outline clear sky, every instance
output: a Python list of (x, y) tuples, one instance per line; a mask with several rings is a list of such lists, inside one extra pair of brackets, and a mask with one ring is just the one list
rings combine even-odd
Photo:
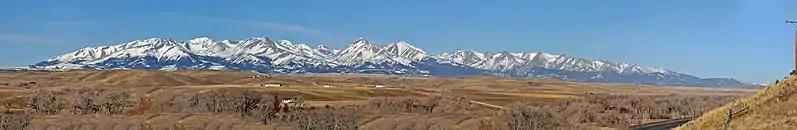
[(226, 0), (11, 0), (4, 1), (0, 13), (0, 66), (20, 66), (30, 64), (88, 46), (108, 45), (153, 37), (165, 37), (181, 40), (202, 36), (207, 36), (217, 39), (242, 39), (250, 37), (269, 37), (316, 45), (323, 44), (342, 49), (351, 41), (361, 36), (383, 43), (399, 40), (405, 40), (434, 54), (461, 49), (484, 51), (523, 51), (559, 53), (588, 58), (627, 62), (656, 67), (661, 67), (702, 77), (732, 77), (748, 82), (769, 82), (786, 75), (793, 65), (795, 27), (784, 23), (784, 19), (797, 19), (797, 1), (793, 0), (514, 0), (498, 1), (476, 0), (260, 0), (243, 1)]

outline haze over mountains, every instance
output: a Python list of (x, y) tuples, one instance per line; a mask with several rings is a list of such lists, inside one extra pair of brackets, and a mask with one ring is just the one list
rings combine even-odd
[(454, 76), (492, 75), (531, 78), (550, 78), (581, 82), (629, 83), (634, 84), (686, 86), (738, 86), (747, 84), (728, 78), (702, 78), (661, 68), (648, 67), (634, 64), (581, 58), (567, 55), (538, 52), (480, 52), (468, 50), (462, 50), (435, 55), (430, 54), (406, 41), (398, 41), (387, 44), (376, 44), (364, 38), (357, 38), (344, 49), (336, 49), (321, 45), (313, 47), (303, 44), (295, 44), (287, 40), (274, 40), (265, 37), (249, 38), (242, 40), (216, 40), (205, 36), (185, 41), (177, 41), (166, 38), (149, 38), (110, 46), (88, 47), (31, 65), (31, 67), (99, 69), (160, 69), (164, 70), (185, 69), (223, 69), (256, 71), (266, 73), (377, 73), (411, 75)]

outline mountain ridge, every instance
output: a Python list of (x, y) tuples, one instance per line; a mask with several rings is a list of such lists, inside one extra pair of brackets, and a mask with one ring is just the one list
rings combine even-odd
[(31, 65), (35, 68), (72, 68), (95, 69), (161, 69), (165, 70), (186, 69), (218, 69), (249, 70), (268, 73), (372, 73), (403, 74), (433, 76), (462, 76), (485, 75), (530, 78), (550, 78), (581, 82), (597, 82), (676, 86), (738, 86), (747, 84), (731, 78), (702, 78), (661, 68), (657, 68), (622, 62), (615, 62), (582, 58), (568, 55), (539, 52), (511, 52), (507, 51), (491, 52), (481, 52), (470, 50), (460, 50), (433, 55), (403, 40), (393, 42), (386, 44), (377, 44), (363, 37), (358, 38), (342, 49), (336, 49), (321, 45), (311, 47), (306, 44), (295, 44), (288, 40), (273, 40), (267, 37), (254, 37), (241, 40), (217, 40), (207, 37), (199, 37), (179, 42), (169, 38), (147, 38), (109, 46), (88, 47)]

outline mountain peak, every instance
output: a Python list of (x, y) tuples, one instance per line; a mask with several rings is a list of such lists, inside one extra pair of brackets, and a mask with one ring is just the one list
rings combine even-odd
[(319, 49), (330, 49), (328, 46), (324, 45), (318, 45), (314, 48)]
[(389, 46), (393, 46), (400, 47), (408, 49), (423, 50), (419, 48), (418, 48), (411, 44), (405, 41), (396, 41), (398, 42), (394, 42), (387, 45)]
[(242, 41), (267, 41), (272, 42), (274, 41), (267, 37), (250, 37), (252, 38), (248, 38)]
[(153, 37), (151, 38), (147, 38), (139, 41), (147, 41), (151, 42), (158, 41), (174, 41), (170, 38), (163, 38), (157, 37)]
[(211, 38), (207, 37), (198, 37), (194, 38), (188, 41), (193, 43), (208, 42), (213, 42), (215, 41)]
[(453, 53), (458, 54), (468, 54), (479, 53), (473, 50), (458, 50)]
[(278, 43), (282, 45), (293, 45), (291, 41), (287, 40), (280, 40), (276, 43)]
[(361, 37), (357, 39), (352, 42), (350, 46), (357, 46), (370, 45), (374, 44), (371, 41), (363, 37)]
[(469, 50), (460, 50), (431, 57), (423, 50), (402, 39), (383, 46), (378, 46), (362, 36), (342, 50), (335, 50), (321, 44), (312, 48), (306, 44), (295, 44), (287, 40), (272, 40), (266, 37), (255, 37), (237, 41), (225, 40), (217, 41), (208, 37), (198, 37), (185, 41), (177, 41), (167, 38), (149, 38), (110, 46), (88, 47), (38, 63), (32, 66), (52, 67), (57, 66), (79, 66), (76, 68), (102, 69), (125, 68), (154, 69), (172, 68), (187, 69), (198, 69), (219, 68), (239, 70), (251, 70), (268, 73), (372, 73), (409, 74), (443, 76), (488, 75), (504, 75), (525, 78), (555, 78), (563, 80), (585, 82), (636, 83), (654, 85), (671, 85), (686, 86), (693, 85), (726, 86), (740, 84), (733, 79), (706, 79), (658, 68), (622, 63), (617, 63), (539, 52), (526, 52), (522, 53), (505, 51), (499, 51), (495, 53), (488, 53)]
[(146, 38), (148, 39), (138, 40), (134, 41), (124, 44), (120, 45), (125, 47), (123, 48), (135, 48), (145, 46), (151, 46), (152, 48), (156, 48), (164, 46), (173, 46), (177, 44), (177, 42), (169, 38)]
[(368, 61), (368, 59), (371, 59), (380, 55), (381, 49), (366, 39), (362, 37), (361, 37), (351, 43), (349, 46), (338, 53), (335, 55), (336, 59), (335, 60), (339, 61), (345, 64), (356, 64), (364, 61)]
[(296, 47), (304, 50), (311, 50), (312, 49), (309, 45), (305, 44), (297, 44)]
[(328, 58), (334, 55), (339, 52), (339, 50), (335, 50), (328, 47), (324, 45), (319, 45), (312, 49), (312, 51), (317, 53), (321, 55), (326, 58)]
[(383, 48), (382, 50), (391, 55), (396, 56), (410, 60), (415, 61), (417, 61), (427, 57), (427, 53), (423, 50), (412, 45), (405, 41), (398, 41), (390, 44)]

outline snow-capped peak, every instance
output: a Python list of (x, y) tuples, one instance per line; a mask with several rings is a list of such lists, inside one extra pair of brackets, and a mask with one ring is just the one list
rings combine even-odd
[(328, 49), (326, 50), (330, 49), (330, 48), (324, 45), (318, 45), (314, 48), (317, 49)]
[(482, 64), (478, 67), (502, 71), (505, 71), (514, 67), (521, 64), (525, 63), (526, 61), (514, 55), (510, 52), (503, 51), (505, 52), (501, 52), (494, 54), (490, 57), (488, 62), (482, 62)]
[(348, 47), (336, 54), (335, 60), (347, 65), (352, 64), (357, 64), (374, 58), (381, 54), (381, 49), (377, 46), (371, 43), (371, 41), (361, 37), (351, 43)]
[(359, 37), (359, 38), (353, 41), (349, 46), (350, 47), (369, 46), (374, 46), (374, 44), (369, 40), (363, 37)]
[[(145, 68), (150, 69), (217, 68), (279, 72), (343, 72), (376, 71), (392, 73), (434, 74), (447, 73), (507, 75), (526, 77), (564, 77), (564, 80), (633, 83), (641, 82), (657, 85), (712, 84), (735, 84), (734, 80), (708, 80), (664, 69), (619, 62), (619, 63), (575, 57), (562, 54), (554, 54), (539, 52), (509, 52), (487, 53), (468, 50), (463, 50), (431, 56), (421, 49), (405, 41), (397, 41), (383, 46), (377, 45), (362, 36), (355, 40), (342, 50), (337, 50), (321, 45), (313, 47), (306, 44), (296, 44), (288, 40), (273, 40), (266, 37), (249, 38), (242, 40), (217, 40), (207, 37), (198, 37), (184, 41), (176, 41), (166, 38), (148, 38), (110, 46), (88, 47), (38, 63), (34, 66), (65, 68)], [(643, 76), (637, 79), (627, 79), (635, 76)], [(443, 70), (432, 70), (439, 68)]]
[[(393, 42), (383, 47), (377, 45), (365, 38), (361, 37), (351, 42), (348, 47), (342, 50), (335, 50), (323, 45), (312, 47), (306, 44), (295, 44), (288, 40), (272, 40), (266, 37), (249, 38), (241, 41), (232, 41), (228, 40), (218, 41), (208, 37), (198, 37), (183, 42), (179, 42), (166, 38), (149, 38), (112, 46), (89, 47), (48, 60), (49, 61), (80, 61), (89, 63), (97, 63), (109, 58), (151, 56), (160, 59), (179, 59), (195, 55), (217, 57), (228, 59), (249, 59), (245, 61), (258, 61), (259, 57), (265, 57), (271, 59), (272, 64), (284, 64), (294, 62), (305, 62), (350, 65), (359, 64), (365, 62), (379, 63), (388, 62), (398, 63), (410, 66), (412, 62), (418, 62), (430, 56), (423, 50), (405, 41), (399, 41)], [(586, 71), (595, 72), (608, 70), (617, 73), (668, 73), (668, 70), (623, 63), (617, 63), (573, 57), (563, 55), (538, 52), (513, 52), (483, 53), (471, 50), (459, 50), (452, 53), (446, 53), (432, 57), (439, 60), (451, 62), (477, 68), (500, 71), (533, 67), (540, 67), (550, 69), (558, 69), (572, 71)]]
[(476, 66), (480, 63), (484, 62), (486, 59), (485, 54), (478, 52), (470, 50), (459, 50), (452, 53), (445, 53), (437, 56), (435, 57), (442, 60), (451, 61), (455, 63), (462, 64), (470, 66)]
[(333, 56), (341, 50), (335, 50), (323, 45), (319, 45), (314, 48), (313, 47), (313, 52), (317, 53), (317, 54), (321, 55), (326, 58), (329, 58)]
[(425, 51), (410, 44), (405, 41), (399, 41), (390, 44), (383, 48), (381, 49), (390, 55), (394, 56), (398, 58), (403, 58), (408, 60), (417, 61), (421, 60), (427, 57), (428, 56), (426, 52)]
[(227, 57), (233, 55), (238, 51), (241, 49), (235, 48), (233, 47), (231, 42), (227, 40), (219, 42), (207, 37), (199, 37), (190, 40), (185, 44), (185, 48), (186, 48), (195, 54), (202, 55)]
[(176, 46), (177, 44), (177, 42), (171, 39), (165, 38), (148, 38), (148, 39), (132, 41), (125, 44), (123, 44), (123, 48), (140, 48), (144, 47), (157, 48), (161, 48), (167, 46)]
[(206, 37), (199, 37), (189, 40), (189, 43), (211, 43), (215, 42), (212, 38)]
[(554, 54), (539, 52), (508, 52), (504, 51), (496, 53), (482, 53), (470, 50), (459, 50), (452, 53), (445, 53), (436, 57), (436, 58), (470, 66), (472, 67), (499, 71), (518, 70), (522, 71), (523, 70), (538, 67), (549, 69), (586, 72), (597, 72), (610, 71), (614, 73), (639, 73), (643, 74), (662, 73), (668, 73), (668, 70), (629, 64), (618, 63), (614, 63), (606, 61), (596, 60), (574, 57), (558, 54)]
[(313, 49), (309, 46), (305, 44), (297, 44), (296, 47), (303, 50), (311, 50)]

